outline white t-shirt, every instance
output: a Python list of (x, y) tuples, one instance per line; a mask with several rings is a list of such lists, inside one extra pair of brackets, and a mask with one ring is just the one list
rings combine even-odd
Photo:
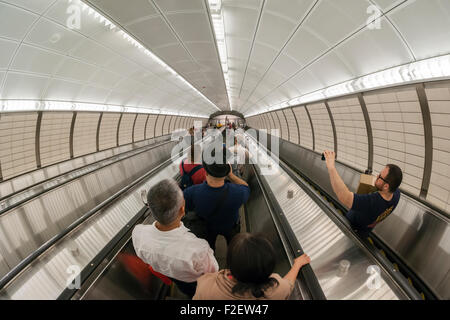
[(194, 282), (202, 275), (206, 273), (217, 272), (219, 268), (212, 250), (206, 240), (200, 239), (193, 234), (181, 223), (180, 227), (169, 231), (161, 231), (157, 229), (154, 222), (152, 225), (137, 225), (132, 232), (132, 240), (137, 256), (152, 267), (155, 271), (172, 278), (186, 282)]

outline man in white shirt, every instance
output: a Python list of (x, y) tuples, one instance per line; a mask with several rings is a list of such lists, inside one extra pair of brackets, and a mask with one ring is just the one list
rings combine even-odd
[(132, 232), (132, 240), (137, 256), (152, 267), (156, 271), (172, 279), (181, 291), (191, 297), (195, 294), (196, 284), (197, 279), (203, 274), (217, 272), (219, 268), (211, 248), (206, 240), (199, 239), (186, 228), (181, 221), (185, 214), (185, 204), (183, 194), (178, 185), (173, 179), (164, 179), (150, 189), (147, 195), (148, 206), (156, 221), (150, 225), (137, 225)]

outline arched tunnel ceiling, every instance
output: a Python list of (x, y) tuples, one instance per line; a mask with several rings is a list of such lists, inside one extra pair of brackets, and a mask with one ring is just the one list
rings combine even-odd
[[(119, 33), (99, 23), (95, 17), (82, 11), (80, 30), (67, 29), (68, 6), (79, 1), (57, 0), (0, 0), (0, 98), (74, 101), (160, 109), (172, 112), (187, 112), (198, 115), (207, 116), (219, 110), (229, 110), (227, 92), (208, 9), (208, 0), (85, 0), (163, 60), (191, 84), (186, 84), (121, 37)], [(427, 58), (448, 54), (450, 50), (450, 1), (446, 0), (221, 0), (227, 49), (231, 104), (235, 110), (247, 115), (266, 111), (270, 107), (297, 97), (368, 74)], [(380, 28), (369, 28), (367, 22), (373, 20), (375, 7), (381, 9)], [(203, 93), (205, 97), (198, 94), (190, 85)]]
[[(300, 1), (243, 0), (222, 0), (228, 56), (229, 73), (231, 86), (231, 102), (235, 109), (245, 114), (267, 111), (268, 107), (323, 88), (371, 73), (422, 59), (450, 53), (450, 1), (444, 0), (307, 0)], [(369, 29), (367, 23), (374, 15), (373, 4), (383, 12), (379, 28)]]
[[(192, 87), (124, 38), (116, 28), (112, 30), (99, 21), (98, 17), (85, 10), (81, 11), (80, 28), (68, 28), (68, 21), (71, 13), (68, 8), (72, 5), (80, 5), (80, 1), (56, 0), (0, 0), (0, 99), (53, 100), (118, 105), (158, 109), (170, 112), (206, 116), (219, 110), (213, 103), (195, 91)], [(130, 7), (129, 1), (120, 1)], [(159, 32), (153, 30), (149, 30), (150, 34)]]

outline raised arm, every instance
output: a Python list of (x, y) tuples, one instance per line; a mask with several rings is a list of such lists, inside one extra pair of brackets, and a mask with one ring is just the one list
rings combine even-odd
[(324, 151), (324, 153), (332, 187), (340, 202), (345, 206), (350, 209), (353, 204), (354, 195), (347, 187), (338, 173), (335, 167), (335, 160), (336, 156), (335, 152), (329, 151)]
[(248, 184), (243, 180), (233, 174), (231, 167), (231, 164), (230, 167), (230, 172), (228, 176), (228, 180), (229, 179), (231, 183), (247, 186), (248, 188)]

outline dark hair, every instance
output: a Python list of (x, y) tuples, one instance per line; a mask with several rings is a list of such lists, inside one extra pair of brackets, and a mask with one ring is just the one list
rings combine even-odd
[(277, 280), (269, 276), (274, 272), (275, 264), (275, 251), (270, 241), (264, 236), (260, 234), (255, 235), (248, 233), (239, 233), (234, 237), (229, 245), (227, 253), (227, 266), (230, 270), (232, 275), (238, 282), (232, 289), (232, 294), (243, 294), (249, 291), (256, 298), (264, 297), (264, 291), (274, 286), (279, 284)]
[(395, 192), (401, 184), (403, 175), (401, 170), (397, 165), (391, 164), (387, 164), (386, 167), (388, 167), (389, 171), (385, 179), (388, 182), (389, 186), (389, 191), (391, 192)]

